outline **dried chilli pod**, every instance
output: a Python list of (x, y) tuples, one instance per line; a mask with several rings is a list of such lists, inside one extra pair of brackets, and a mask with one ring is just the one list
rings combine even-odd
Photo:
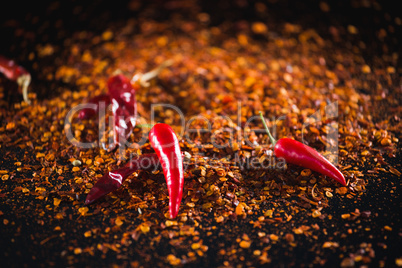
[(87, 205), (92, 203), (98, 200), (104, 196), (118, 189), (127, 178), (133, 173), (139, 170), (146, 170), (153, 169), (157, 168), (160, 162), (158, 156), (155, 154), (144, 154), (133, 159), (127, 163), (124, 167), (108, 172), (102, 177), (97, 181), (88, 194), (85, 203)]
[(114, 120), (114, 141), (115, 145), (122, 145), (122, 138), (127, 139), (136, 125), (137, 110), (136, 95), (136, 90), (130, 82), (128, 78), (121, 74), (113, 76), (109, 78), (107, 82)]
[(112, 109), (114, 122), (113, 131), (114, 140), (113, 145), (110, 150), (114, 149), (117, 145), (121, 146), (127, 139), (136, 125), (137, 112), (136, 91), (142, 87), (147, 87), (150, 85), (149, 80), (154, 78), (165, 68), (171, 65), (173, 61), (168, 59), (156, 68), (144, 74), (137, 74), (130, 80), (122, 74), (117, 74), (110, 77), (107, 82), (108, 94), (99, 95), (93, 98), (88, 101), (89, 104), (96, 104), (95, 108), (85, 108), (80, 111), (78, 116), (80, 120), (87, 119), (96, 115), (99, 111), (99, 103), (104, 102), (106, 106), (112, 103)]
[(31, 81), (31, 76), (27, 70), (21, 66), (17, 65), (14, 61), (0, 55), (0, 73), (2, 73), (9, 79), (13, 81), (16, 81), (18, 85), (22, 88), (22, 92), (24, 101), (30, 104), (30, 101), (28, 97), (28, 88)]
[(274, 147), (274, 153), (277, 158), (282, 158), (288, 163), (294, 164), (300, 166), (313, 170), (329, 177), (333, 179), (341, 184), (345, 186), (346, 182), (344, 177), (342, 173), (330, 162), (327, 159), (312, 148), (302, 143), (292, 139), (288, 138), (282, 138), (277, 141), (273, 138), (262, 114), (260, 111), (260, 116), (271, 142)]
[(80, 120), (92, 118), (97, 115), (99, 111), (99, 106), (102, 101), (104, 103), (106, 107), (110, 105), (111, 102), (109, 94), (101, 94), (103, 95), (99, 95), (88, 100), (87, 104), (96, 104), (95, 109), (89, 108), (85, 108), (81, 110), (80, 111), (78, 116)]
[(153, 126), (149, 133), (149, 139), (151, 144), (159, 158), (162, 166), (168, 189), (169, 195), (169, 214), (170, 218), (174, 218), (177, 216), (182, 198), (183, 187), (184, 183), (183, 160), (178, 139), (174, 131), (169, 125), (162, 123), (158, 123)]

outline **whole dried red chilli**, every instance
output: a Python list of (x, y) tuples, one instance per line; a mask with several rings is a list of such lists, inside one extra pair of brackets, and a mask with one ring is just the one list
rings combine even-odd
[(146, 154), (136, 157), (127, 163), (124, 167), (108, 172), (102, 177), (97, 181), (88, 194), (85, 203), (87, 205), (92, 203), (98, 200), (108, 194), (118, 189), (127, 178), (133, 173), (139, 170), (151, 170), (157, 168), (160, 162), (158, 156), (155, 154)]
[(129, 79), (123, 75), (119, 74), (109, 78), (107, 83), (108, 87), (114, 121), (114, 145), (122, 145), (123, 141), (122, 140), (127, 138), (130, 135), (136, 124), (137, 111), (136, 94), (136, 90), (131, 84)]
[(99, 95), (93, 98), (88, 101), (89, 104), (95, 104), (95, 108), (86, 108), (80, 111), (78, 117), (81, 119), (88, 119), (99, 113), (99, 106), (103, 101), (106, 106), (111, 104), (112, 108), (114, 124), (113, 130), (114, 138), (114, 144), (113, 148), (118, 145), (121, 146), (132, 132), (136, 124), (137, 110), (136, 95), (136, 91), (142, 87), (146, 87), (149, 86), (148, 81), (156, 77), (160, 72), (164, 68), (174, 63), (170, 60), (163, 62), (160, 66), (145, 74), (137, 74), (130, 80), (122, 74), (115, 75), (109, 78), (107, 83), (108, 89), (108, 94)]
[(184, 183), (183, 160), (178, 139), (174, 131), (169, 125), (162, 123), (158, 123), (150, 130), (149, 135), (150, 144), (154, 149), (158, 156), (162, 166), (168, 189), (169, 195), (169, 212), (170, 218), (174, 218), (177, 216), (182, 198), (183, 187)]
[(262, 114), (260, 111), (260, 116), (269, 137), (274, 147), (274, 153), (277, 158), (283, 158), (286, 162), (304, 167), (313, 170), (329, 177), (335, 180), (345, 186), (346, 182), (344, 177), (342, 173), (331, 163), (324, 157), (312, 148), (302, 143), (292, 139), (288, 138), (282, 138), (277, 141), (273, 138)]
[(14, 61), (0, 55), (0, 73), (2, 73), (9, 79), (13, 81), (16, 81), (18, 85), (22, 88), (23, 98), (25, 102), (30, 103), (28, 96), (28, 88), (31, 81), (31, 76), (26, 70), (26, 69), (21, 66), (17, 65)]
[[(160, 65), (156, 68), (144, 74), (138, 74), (134, 75), (130, 82), (134, 89), (137, 90), (142, 87), (147, 87), (150, 85), (148, 81), (154, 78), (165, 68), (171, 65), (174, 62), (171, 60), (167, 60)], [(86, 108), (81, 110), (79, 114), (79, 119), (88, 119), (93, 117), (98, 114), (98, 107), (101, 102), (104, 102), (107, 107), (111, 102), (111, 97), (110, 92), (107, 94), (102, 94), (89, 99), (87, 103), (92, 104), (96, 104), (95, 108)], [(120, 76), (121, 75), (116, 75), (109, 78)]]

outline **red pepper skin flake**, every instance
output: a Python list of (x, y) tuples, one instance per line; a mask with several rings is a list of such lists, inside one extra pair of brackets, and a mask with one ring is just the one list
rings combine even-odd
[(274, 148), (274, 154), (279, 158), (284, 158), (286, 162), (308, 168), (315, 171), (332, 178), (346, 187), (346, 182), (344, 177), (342, 173), (330, 162), (324, 157), (312, 148), (302, 143), (292, 139), (288, 138), (280, 138), (277, 142)]
[(109, 193), (114, 191), (118, 189), (127, 178), (133, 173), (141, 169), (152, 169), (156, 168), (159, 164), (159, 160), (157, 154), (145, 154), (140, 156), (133, 159), (129, 162), (122, 168), (118, 169), (108, 172), (96, 182), (87, 196), (85, 203), (87, 205), (92, 203), (101, 198)]
[(163, 170), (167, 185), (169, 194), (169, 210), (170, 218), (174, 218), (177, 216), (182, 198), (183, 187), (184, 183), (183, 162), (178, 139), (174, 131), (169, 125), (162, 123), (158, 123), (153, 127), (149, 133), (149, 138), (151, 145), (156, 152), (162, 165)]

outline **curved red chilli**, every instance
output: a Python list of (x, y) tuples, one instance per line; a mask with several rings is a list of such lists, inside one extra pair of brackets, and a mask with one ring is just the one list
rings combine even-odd
[(274, 153), (277, 158), (283, 158), (286, 162), (308, 168), (312, 170), (316, 171), (333, 179), (345, 186), (346, 185), (346, 181), (342, 173), (330, 162), (322, 155), (312, 148), (302, 143), (292, 139), (288, 138), (282, 138), (277, 141), (272, 136), (263, 116), (262, 112), (260, 112), (260, 116), (269, 138), (274, 146)]
[(170, 218), (174, 218), (177, 216), (182, 198), (183, 187), (184, 181), (183, 162), (178, 139), (172, 128), (168, 125), (163, 123), (158, 123), (153, 127), (149, 133), (149, 139), (151, 144), (158, 156), (162, 166), (168, 189), (169, 195), (169, 212)]
[(274, 153), (276, 157), (285, 159), (287, 163), (293, 164), (308, 168), (312, 170), (316, 171), (333, 179), (345, 186), (346, 182), (344, 177), (342, 173), (330, 162), (327, 159), (312, 148), (302, 143), (292, 139), (288, 138), (280, 138), (277, 142), (274, 148)]
[(131, 160), (122, 168), (107, 172), (104, 176), (100, 178), (92, 188), (87, 196), (85, 203), (87, 205), (92, 203), (101, 198), (109, 193), (114, 191), (118, 189), (127, 178), (133, 173), (139, 170), (147, 170), (156, 168), (159, 164), (159, 160), (157, 154), (145, 154)]

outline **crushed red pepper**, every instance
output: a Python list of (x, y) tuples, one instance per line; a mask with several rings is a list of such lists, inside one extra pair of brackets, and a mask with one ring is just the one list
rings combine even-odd
[[(338, 27), (331, 28), (333, 39), (324, 39), (317, 31), (286, 22), (279, 28), (260, 22), (239, 22), (236, 29), (228, 29), (229, 25), (208, 26), (210, 15), (190, 9), (196, 21), (175, 17), (166, 22), (148, 19), (128, 20), (122, 28), (116, 25), (100, 34), (82, 31), (64, 41), (69, 45), (59, 59), (68, 58), (62, 65), (50, 67), (55, 75), (48, 80), (70, 83), (60, 95), (47, 99), (32, 99), (32, 106), (27, 107), (22, 103), (1, 103), (0, 152), (4, 156), (0, 163), (1, 189), (0, 221), (3, 225), (4, 240), (19, 254), (28, 254), (13, 247), (24, 243), (55, 250), (54, 254), (29, 251), (31, 261), (48, 258), (49, 264), (62, 262), (67, 265), (91, 264), (112, 259), (111, 264), (138, 267), (153, 262), (158, 265), (255, 266), (278, 262), (284, 251), (291, 256), (305, 256), (300, 260), (321, 266), (333, 261), (344, 267), (371, 263), (386, 246), (391, 233), (400, 233), (398, 226), (379, 217), (381, 213), (378, 207), (362, 208), (361, 200), (374, 195), (385, 184), (390, 197), (396, 200), (401, 167), (397, 160), (400, 155), (401, 128), (397, 68), (392, 57), (368, 63), (358, 48), (349, 50), (337, 45), (336, 38), (344, 38)], [(81, 103), (85, 98), (106, 93), (107, 78), (117, 69), (125, 73), (145, 72), (171, 58), (175, 62), (144, 90), (136, 93), (139, 118), (136, 126), (149, 124), (151, 104), (172, 103), (181, 108), (188, 120), (194, 115), (202, 115), (190, 124), (191, 129), (207, 128), (206, 119), (211, 123), (211, 133), (188, 132), (191, 143), (183, 136), (179, 138), (186, 165), (182, 205), (176, 219), (169, 219), (167, 209), (169, 201), (162, 170), (136, 172), (126, 180), (121, 188), (90, 207), (84, 205), (84, 201), (94, 184), (106, 172), (125, 165), (131, 156), (152, 152), (149, 142), (128, 148), (124, 151), (109, 152), (101, 148), (81, 149), (74, 146), (67, 140), (65, 132), (71, 130), (77, 140), (84, 142), (98, 141), (98, 125), (96, 119), (79, 120), (73, 117), (70, 125), (64, 125), (69, 109)], [(348, 184), (344, 187), (315, 172), (289, 164), (282, 170), (274, 168), (275, 156), (265, 153), (271, 149), (264, 133), (252, 130), (263, 126), (258, 119), (247, 125), (247, 120), (262, 109), (276, 121), (276, 137), (291, 136), (304, 141), (321, 152), (334, 147), (335, 141), (330, 138), (336, 123), (339, 128), (339, 166)], [(180, 134), (180, 117), (170, 110), (156, 109), (156, 120), (170, 125)], [(132, 142), (138, 142), (146, 133), (146, 127), (136, 127), (130, 137)], [(328, 117), (327, 102), (337, 101), (337, 118)], [(40, 57), (55, 53), (49, 46), (39, 47), (36, 54)], [(380, 259), (375, 265), (401, 263), (399, 259)], [(372, 235), (381, 237), (382, 243), (370, 243)], [(358, 30), (352, 25), (346, 29), (352, 36)], [(290, 258), (288, 265), (300, 265), (299, 260)], [(211, 144), (231, 144), (222, 150)], [(354, 246), (347, 243), (354, 238), (362, 242)], [(313, 259), (307, 257), (306, 248), (311, 248)], [(259, 2), (255, 8), (261, 12), (265, 5)], [(335, 222), (341, 222), (343, 229), (333, 228)], [(318, 114), (323, 117), (319, 121), (310, 116)], [(336, 154), (327, 154), (328, 159), (334, 160)], [(381, 232), (372, 234), (372, 228), (378, 228)]]

